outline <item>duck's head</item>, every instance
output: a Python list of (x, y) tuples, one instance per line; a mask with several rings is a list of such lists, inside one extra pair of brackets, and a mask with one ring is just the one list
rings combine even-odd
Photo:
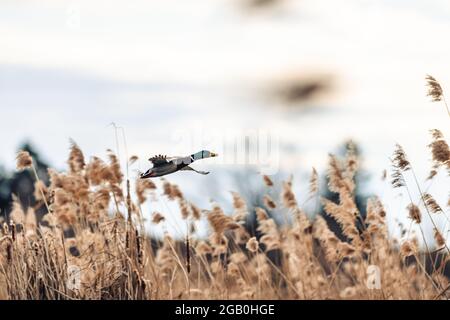
[(209, 158), (218, 157), (218, 154), (207, 150), (203, 150), (195, 154), (194, 155), (194, 159), (197, 160)]
[(207, 150), (203, 151), (206, 156), (204, 157), (209, 158), (218, 157), (218, 154)]

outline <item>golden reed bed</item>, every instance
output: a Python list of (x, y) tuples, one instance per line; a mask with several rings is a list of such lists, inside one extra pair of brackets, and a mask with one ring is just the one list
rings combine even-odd
[[(5, 299), (447, 299), (450, 280), (443, 274), (450, 258), (446, 241), (434, 221), (438, 215), (448, 215), (448, 203), (441, 207), (430, 194), (421, 193), (418, 204), (411, 201), (407, 211), (412, 222), (422, 230), (421, 224), (426, 219), (435, 225), (435, 241), (419, 248), (419, 240), (413, 236), (400, 242), (389, 235), (384, 206), (376, 197), (367, 201), (367, 215), (361, 215), (356, 206), (354, 196), (355, 187), (354, 178), (359, 163), (351, 146), (343, 160), (330, 155), (327, 177), (329, 190), (339, 195), (339, 203), (320, 198), (326, 213), (336, 220), (346, 241), (337, 237), (320, 214), (311, 221), (298, 203), (292, 189), (292, 181), (283, 182), (280, 197), (264, 195), (264, 208), (255, 209), (259, 238), (252, 237), (243, 225), (249, 214), (245, 200), (237, 193), (233, 193), (234, 212), (226, 213), (216, 204), (209, 210), (202, 210), (184, 198), (182, 191), (175, 185), (164, 179), (160, 191), (151, 180), (136, 180), (133, 185), (124, 178), (117, 155), (109, 151), (107, 161), (94, 157), (87, 162), (78, 145), (72, 144), (66, 173), (49, 170), (50, 186), (40, 181), (33, 164), (33, 160), (27, 152), (20, 152), (17, 158), (18, 170), (32, 170), (36, 179), (34, 196), (38, 203), (37, 207), (24, 210), (16, 198), (9, 221), (1, 221), (0, 242), (0, 298)], [(149, 238), (144, 229), (144, 216), (155, 224), (167, 223), (164, 212), (142, 212), (142, 205), (158, 196), (178, 202), (188, 236), (184, 239), (173, 239), (168, 233), (161, 242)], [(440, 130), (432, 130), (430, 149), (433, 162), (429, 178), (434, 179), (438, 170), (450, 171), (450, 150)], [(393, 157), (392, 186), (409, 189), (404, 177), (406, 173), (416, 175), (403, 149), (397, 144)], [(210, 227), (209, 237), (205, 240), (198, 237), (192, 222), (206, 218)], [(428, 77), (430, 94), (436, 102), (443, 100), (442, 88), (434, 78)], [(319, 176), (313, 169), (310, 182), (310, 197), (319, 199)], [(290, 223), (277, 226), (270, 213), (275, 209), (281, 210)], [(275, 185), (269, 176), (263, 176), (261, 181), (269, 192)], [(47, 212), (41, 221), (37, 221), (35, 209)]]

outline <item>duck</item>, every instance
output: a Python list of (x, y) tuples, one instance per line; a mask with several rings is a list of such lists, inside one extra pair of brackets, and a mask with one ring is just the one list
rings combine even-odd
[(141, 179), (155, 178), (160, 177), (174, 173), (180, 171), (192, 171), (199, 174), (203, 175), (207, 175), (211, 172), (199, 171), (195, 169), (190, 166), (193, 162), (200, 160), (209, 158), (218, 157), (218, 154), (211, 152), (207, 150), (203, 150), (189, 156), (181, 157), (170, 157), (170, 158), (165, 155), (158, 155), (150, 158), (149, 160), (154, 166), (148, 170), (144, 173), (140, 175)]

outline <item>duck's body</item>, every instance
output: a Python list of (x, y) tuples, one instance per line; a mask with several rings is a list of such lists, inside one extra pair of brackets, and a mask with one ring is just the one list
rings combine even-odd
[(186, 157), (176, 157), (170, 158), (161, 155), (150, 158), (149, 161), (153, 163), (153, 167), (143, 174), (141, 174), (141, 179), (161, 177), (178, 171), (184, 170), (189, 171), (193, 171), (205, 175), (210, 173), (208, 172), (197, 171), (189, 165), (198, 160), (204, 159), (217, 156), (217, 154), (204, 150)]

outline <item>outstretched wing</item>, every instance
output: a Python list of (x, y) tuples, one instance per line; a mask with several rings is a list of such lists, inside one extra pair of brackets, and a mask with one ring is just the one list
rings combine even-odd
[(154, 166), (155, 167), (161, 166), (169, 163), (167, 159), (167, 156), (163, 155), (158, 155), (149, 159), (149, 160)]
[(181, 169), (182, 170), (189, 171), (193, 171), (200, 174), (205, 175), (207, 175), (211, 172), (200, 171), (196, 170), (189, 166), (187, 166)]

